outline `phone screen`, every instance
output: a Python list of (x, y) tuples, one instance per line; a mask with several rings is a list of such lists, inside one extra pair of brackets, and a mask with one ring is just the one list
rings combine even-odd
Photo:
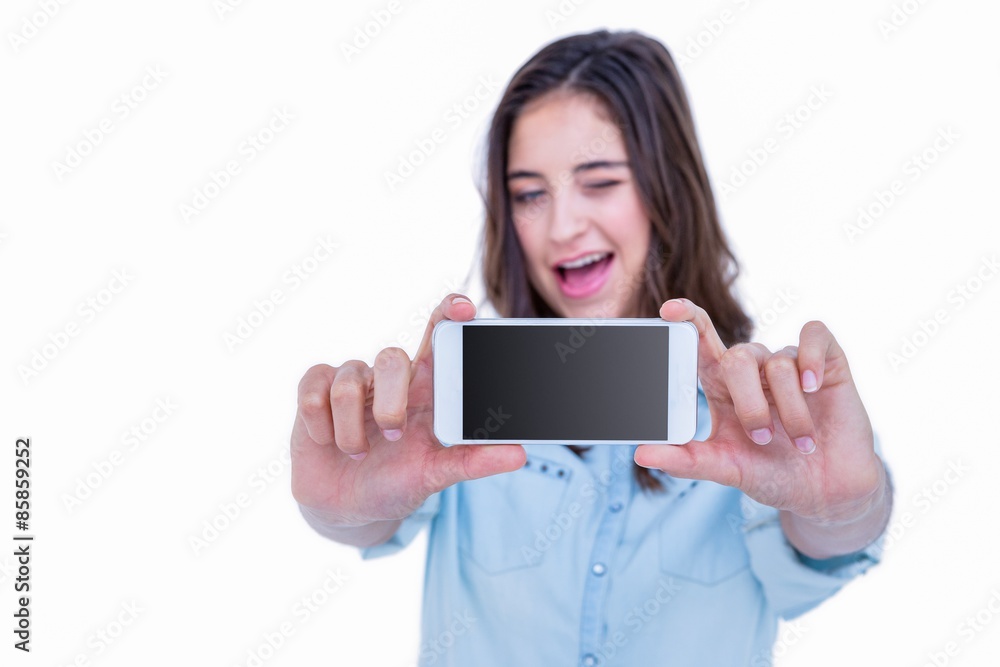
[(511, 441), (545, 439), (667, 440), (669, 326), (573, 326), (555, 325), (463, 326), (463, 438)]

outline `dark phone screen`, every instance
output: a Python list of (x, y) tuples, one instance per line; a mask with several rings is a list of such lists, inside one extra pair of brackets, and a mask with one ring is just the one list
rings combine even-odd
[(533, 439), (562, 440), (667, 440), (669, 326), (592, 325), (572, 326), (558, 324), (534, 326), (506, 325), (463, 326), (463, 439), (490, 439), (511, 442)]

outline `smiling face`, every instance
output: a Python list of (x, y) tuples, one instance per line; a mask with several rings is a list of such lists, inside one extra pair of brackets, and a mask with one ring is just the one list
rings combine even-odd
[(640, 286), (651, 239), (651, 224), (640, 202), (621, 133), (592, 96), (560, 92), (544, 96), (527, 105), (514, 123), (509, 144), (507, 180), (516, 232), (524, 253), (532, 285), (558, 315), (565, 317), (639, 317)]

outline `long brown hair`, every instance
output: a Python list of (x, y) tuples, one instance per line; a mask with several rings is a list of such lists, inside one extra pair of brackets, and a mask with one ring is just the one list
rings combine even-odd
[[(559, 317), (530, 283), (524, 257), (514, 226), (507, 180), (508, 145), (514, 124), (525, 105), (554, 91), (586, 95), (595, 99), (622, 133), (639, 196), (651, 223), (650, 251), (641, 281), (629, 288), (639, 289), (640, 317), (657, 317), (661, 304), (669, 298), (685, 296), (706, 309), (726, 346), (749, 340), (753, 325), (733, 292), (740, 267), (721, 229), (710, 184), (705, 170), (686, 93), (670, 53), (662, 43), (638, 32), (599, 30), (591, 33), (572, 35), (547, 44), (513, 75), (494, 113), (487, 137), (485, 187), (480, 186), (485, 208), (482, 272), (487, 295), (501, 317)], [(662, 483), (646, 468), (633, 464), (635, 477), (643, 490), (664, 491)], [(567, 446), (579, 456), (590, 447)]]

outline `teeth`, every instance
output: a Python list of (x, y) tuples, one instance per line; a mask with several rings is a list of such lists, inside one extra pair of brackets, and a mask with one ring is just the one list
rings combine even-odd
[(572, 269), (581, 267), (600, 260), (611, 254), (607, 252), (596, 252), (591, 254), (590, 254), (573, 261), (560, 264), (558, 266), (563, 269)]

